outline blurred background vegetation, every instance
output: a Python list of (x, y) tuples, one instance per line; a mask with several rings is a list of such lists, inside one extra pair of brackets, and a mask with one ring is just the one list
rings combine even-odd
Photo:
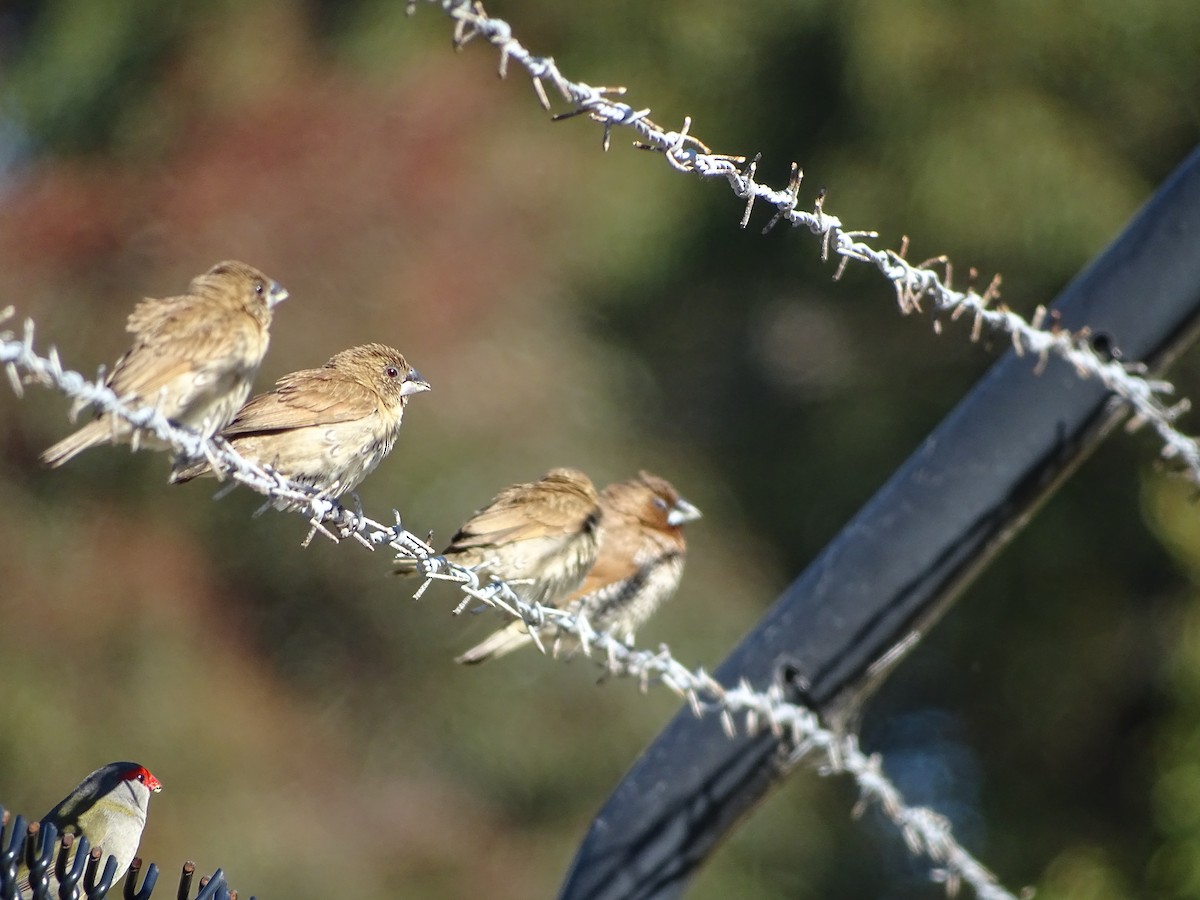
[[(959, 325), (935, 339), (926, 317), (899, 318), (890, 288), (866, 269), (835, 282), (808, 234), (737, 229), (742, 206), (723, 185), (681, 177), (616, 134), (608, 155), (585, 118), (552, 125), (523, 78), (496, 79), (496, 56), (479, 44), (451, 53), (449, 21), (423, 3), (411, 19), (400, 0), (254, 0), (165, 5), (147, 0), (25, 0), (0, 7), (0, 301), (33, 318), (71, 366), (90, 372), (125, 349), (124, 318), (138, 297), (170, 295), (220, 258), (245, 258), (289, 287), (257, 387), (368, 339), (398, 345), (435, 386), (411, 405), (397, 450), (360, 491), (368, 513), (444, 537), (499, 487), (559, 465), (581, 465), (601, 484), (647, 468), (667, 476), (702, 509), (681, 593), (639, 637), (713, 667), (795, 575), (1005, 347), (1004, 340), (972, 346)], [(167, 489), (164, 457), (102, 449), (53, 474), (38, 468), (37, 453), (68, 430), (65, 399), (34, 389), (22, 402), (0, 389), (0, 802), (39, 816), (91, 769), (114, 758), (137, 758), (163, 779), (141, 850), (171, 873), (188, 857), (258, 897), (551, 897), (594, 811), (678, 703), (529, 653), (469, 671), (450, 662), (495, 622), (448, 615), (457, 596), (437, 589), (415, 604), (381, 556), (318, 542), (301, 552), (305, 523), (290, 515), (251, 516), (258, 499), (242, 492), (213, 504), (210, 484)], [(1006, 301), (1021, 310), (1049, 300), (1115, 233), (1200, 137), (1200, 4), (977, 2), (496, 1), (488, 8), (577, 80), (630, 86), (630, 101), (667, 125), (694, 116), (694, 132), (720, 152), (764, 154), (760, 175), (781, 186), (794, 158), (848, 227), (878, 229), (892, 247), (909, 234), (915, 260), (949, 252), (960, 271), (1003, 272)], [(1200, 518), (1188, 488), (1158, 469), (1151, 439), (1116, 437), (1091, 460), (971, 589), (865, 710), (862, 733), (910, 797), (951, 815), (961, 838), (1013, 888), (1032, 883), (1045, 898), (1198, 897), (1200, 888)], [(732, 838), (697, 879), (692, 897), (942, 897), (888, 826), (851, 820), (852, 785), (799, 772)], [(1200, 364), (1193, 352), (1173, 372), (1185, 394), (1200, 394)]]

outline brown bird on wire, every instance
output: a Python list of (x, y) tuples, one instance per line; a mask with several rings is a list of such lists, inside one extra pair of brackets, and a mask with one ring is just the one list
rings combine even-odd
[[(288, 291), (258, 270), (242, 262), (225, 261), (192, 280), (186, 294), (162, 299), (145, 298), (128, 317), (126, 330), (135, 336), (133, 346), (119, 359), (105, 382), (109, 388), (133, 407), (153, 405), (170, 421), (211, 437), (228, 423), (248, 396), (253, 379), (267, 349), (274, 307), (288, 297)], [(82, 451), (101, 444), (130, 442), (135, 450), (142, 439), (149, 445), (162, 446), (158, 441), (135, 431), (129, 423), (115, 416), (103, 414), (45, 451), (41, 458), (47, 466), (59, 467)]]
[[(319, 368), (302, 370), (281, 376), (273, 390), (255, 395), (220, 434), (246, 459), (271, 468), (291, 480), (317, 489), (323, 497), (336, 498), (356, 488), (394, 448), (409, 397), (431, 389), (429, 384), (398, 350), (373, 342), (341, 351)], [(175, 483), (215, 474), (207, 460), (175, 468), (170, 480)], [(276, 501), (276, 508), (288, 508), (288, 501)]]
[[(507, 582), (515, 593), (526, 602), (552, 605), (578, 587), (597, 556), (597, 532), (602, 514), (597, 493), (589, 477), (576, 469), (555, 468), (535, 482), (506, 486), (488, 505), (477, 511), (454, 535), (442, 555), (449, 561), (465, 567), (477, 567), (482, 581), (490, 578)], [(403, 557), (396, 562), (395, 574), (407, 575), (418, 571), (419, 560)]]
[[(602, 510), (599, 554), (580, 587), (558, 604), (567, 611), (586, 618), (591, 626), (632, 644), (636, 630), (676, 591), (682, 576), (687, 545), (681, 526), (702, 516), (699, 510), (681, 496), (667, 480), (644, 471), (636, 478), (608, 485), (599, 497)], [(507, 654), (533, 641), (524, 622), (514, 620), (456, 659), (457, 663), (474, 664)], [(562, 637), (558, 640), (573, 648), (579, 644), (575, 638)]]

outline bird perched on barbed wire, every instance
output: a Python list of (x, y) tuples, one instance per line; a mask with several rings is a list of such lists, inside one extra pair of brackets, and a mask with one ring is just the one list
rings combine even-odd
[[(535, 482), (506, 486), (488, 505), (477, 511), (452, 537), (442, 555), (451, 562), (467, 567), (477, 567), (482, 582), (490, 578), (508, 582), (513, 591), (528, 603), (552, 604), (578, 587), (597, 555), (597, 532), (602, 514), (597, 493), (588, 475), (570, 468), (555, 468)], [(418, 570), (419, 560), (401, 557), (396, 563), (396, 574), (412, 574)]]
[[(126, 873), (137, 851), (146, 822), (150, 796), (163, 788), (158, 779), (139, 763), (123, 761), (110, 763), (94, 771), (41, 819), (42, 825), (53, 824), (60, 835), (85, 836), (92, 847), (101, 847), (105, 858), (114, 856), (117, 864), (114, 883)], [(30, 889), (28, 869), (23, 866), (18, 869), (19, 886), (23, 893)], [(53, 894), (58, 890), (52, 868), (49, 877)]]
[[(316, 488), (323, 496), (334, 498), (354, 489), (390, 453), (396, 441), (407, 402), (413, 394), (430, 390), (430, 386), (397, 349), (373, 343), (347, 349), (333, 356), (321, 368), (301, 370), (282, 376), (273, 390), (257, 395), (245, 404), (221, 434), (246, 459), (269, 467), (291, 480)], [(182, 483), (198, 476), (215, 474), (207, 461), (177, 466), (170, 481)], [(288, 502), (278, 501), (275, 506), (286, 509)]]
[[(228, 424), (249, 394), (252, 382), (267, 349), (274, 307), (289, 296), (284, 288), (253, 267), (241, 262), (225, 261), (192, 280), (186, 294), (162, 299), (145, 298), (128, 317), (126, 330), (135, 336), (133, 346), (117, 361), (105, 384), (133, 407), (153, 405), (169, 420), (210, 437)], [(128, 422), (110, 414), (103, 414), (45, 451), (41, 458), (47, 466), (59, 467), (82, 451), (101, 444), (145, 441), (148, 445), (161, 446), (158, 441), (135, 431)]]
[[(702, 516), (699, 510), (681, 496), (669, 481), (644, 471), (637, 478), (611, 484), (600, 493), (600, 505), (603, 511), (597, 558), (580, 587), (559, 604), (574, 615), (585, 616), (592, 627), (632, 643), (635, 631), (677, 590), (683, 571), (687, 543), (681, 526)], [(456, 659), (459, 663), (476, 664), (511, 652), (532, 640), (524, 621), (514, 620)], [(562, 637), (572, 648), (578, 640)]]

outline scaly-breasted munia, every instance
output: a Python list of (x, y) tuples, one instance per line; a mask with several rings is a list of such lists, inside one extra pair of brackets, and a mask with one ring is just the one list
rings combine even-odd
[[(596, 490), (588, 477), (577, 469), (555, 468), (535, 482), (515, 484), (505, 488), (486, 506), (476, 512), (453, 536), (442, 555), (451, 562), (468, 567), (479, 567), (480, 578), (507, 581), (514, 592), (528, 603), (553, 604), (577, 588), (595, 559), (601, 511)], [(418, 569), (417, 559), (399, 559), (395, 572), (408, 575)]]
[[(186, 294), (162, 299), (147, 298), (138, 304), (127, 320), (126, 330), (135, 336), (133, 346), (119, 359), (106, 381), (107, 386), (134, 407), (154, 405), (167, 419), (210, 437), (228, 424), (249, 394), (252, 382), (267, 349), (274, 307), (289, 296), (284, 288), (253, 267), (241, 262), (225, 261), (192, 280)], [(145, 441), (148, 445), (161, 446), (155, 439), (135, 435), (131, 424), (116, 416), (104, 414), (46, 450), (41, 457), (46, 466), (58, 467), (84, 450), (100, 444)]]
[[(289, 479), (316, 488), (324, 496), (334, 498), (354, 490), (394, 447), (409, 397), (431, 388), (418, 371), (411, 367), (399, 351), (381, 344), (373, 343), (344, 350), (328, 360), (322, 368), (297, 371), (281, 377), (273, 390), (254, 396), (221, 433), (244, 458), (269, 467)], [(170, 480), (177, 483), (214, 472), (206, 461), (177, 468)]]
[[(599, 554), (581, 586), (559, 605), (569, 612), (586, 617), (592, 627), (632, 643), (635, 631), (676, 591), (682, 575), (687, 545), (681, 526), (700, 517), (700, 510), (682, 498), (668, 481), (644, 471), (637, 478), (608, 485), (600, 495), (602, 513)], [(458, 663), (473, 664), (507, 654), (532, 640), (524, 623), (515, 620), (457, 658)], [(577, 640), (565, 639), (574, 647)]]

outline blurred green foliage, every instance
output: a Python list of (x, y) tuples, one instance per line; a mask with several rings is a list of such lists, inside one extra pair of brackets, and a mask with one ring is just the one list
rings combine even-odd
[[(134, 0), (11, 3), (0, 15), (0, 160), (19, 156), (0, 182), (0, 300), (35, 318), (69, 364), (89, 372), (124, 349), (121, 320), (139, 296), (171, 294), (220, 257), (245, 257), (290, 287), (259, 384), (366, 339), (399, 345), (435, 388), (412, 405), (397, 451), (361, 489), (366, 511), (444, 536), (502, 485), (571, 463), (603, 483), (647, 467), (669, 477), (702, 509), (681, 594), (641, 638), (711, 667), (1006, 345), (896, 314), (890, 287), (854, 267), (837, 283), (807, 234), (736, 228), (742, 207), (722, 184), (690, 181), (616, 136), (607, 156), (586, 118), (551, 125), (523, 78), (495, 79), (495, 55), (479, 44), (451, 53), (448, 21), (424, 4), (411, 19), (398, 0), (157, 4)], [(36, 453), (65, 432), (64, 402), (33, 390), (23, 402), (0, 392), (0, 632), (5, 638), (0, 710), (0, 801), (32, 815), (50, 807), (84, 774), (109, 759), (136, 757), (163, 778), (142, 851), (169, 869), (188, 856), (261, 897), (552, 896), (595, 809), (678, 704), (530, 654), (470, 671), (449, 662), (494, 620), (451, 620), (448, 590), (412, 604), (383, 559), (353, 546), (298, 548), (305, 524), (277, 513), (251, 519), (255, 498), (238, 494), (212, 505), (205, 485), (166, 489), (163, 459), (99, 449), (61, 473), (40, 471)], [(629, 101), (667, 124), (694, 117), (693, 132), (721, 152), (764, 155), (759, 174), (780, 185), (795, 159), (846, 226), (911, 238), (913, 259), (951, 254), (958, 280), (1003, 272), (1006, 302), (1023, 311), (1048, 300), (1105, 243), (1196, 142), (1200, 120), (1200, 4), (1186, 0), (1150, 4), (995, 2), (553, 2), (511, 0), (488, 7), (577, 80), (629, 86)], [(884, 752), (911, 799), (952, 811), (961, 834), (1010, 887), (1034, 883), (1046, 898), (1200, 897), (1197, 591), (1200, 575), (1196, 508), (1183, 484), (1156, 470), (1151, 439), (1116, 437), (1056, 496), (866, 708), (863, 739)], [(850, 821), (851, 786), (798, 773), (698, 877), (693, 897), (940, 897), (886, 825)], [(1185, 395), (1200, 385), (1194, 358), (1174, 371)]]

